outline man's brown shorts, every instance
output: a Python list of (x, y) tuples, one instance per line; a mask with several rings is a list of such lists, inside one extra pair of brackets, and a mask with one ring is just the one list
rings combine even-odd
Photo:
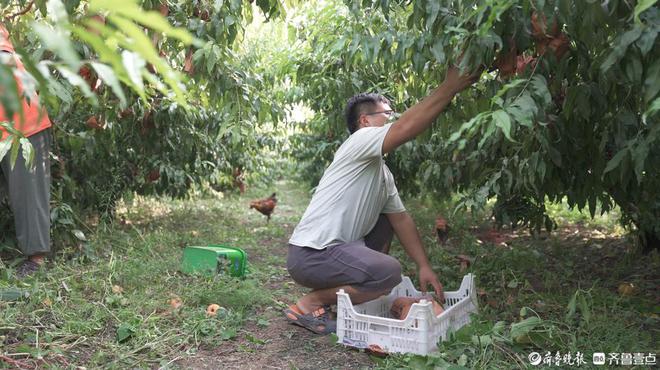
[(289, 244), (287, 268), (294, 281), (303, 286), (314, 289), (322, 289), (349, 285), (360, 291), (368, 292), (389, 291), (401, 282), (401, 265), (396, 259), (382, 252), (387, 251), (393, 235), (393, 229), (386, 216), (381, 214), (376, 225), (368, 235), (362, 240), (336, 245), (321, 250)]

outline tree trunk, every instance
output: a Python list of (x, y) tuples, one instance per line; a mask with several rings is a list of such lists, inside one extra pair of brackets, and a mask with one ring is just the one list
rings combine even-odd
[(640, 244), (641, 242), (643, 252), (646, 254), (650, 253), (653, 249), (660, 250), (660, 235), (651, 231), (646, 231), (640, 234)]

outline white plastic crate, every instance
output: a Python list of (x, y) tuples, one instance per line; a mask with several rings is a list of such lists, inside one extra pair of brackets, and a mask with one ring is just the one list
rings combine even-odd
[(422, 293), (416, 290), (409, 277), (403, 276), (401, 283), (392, 290), (390, 294), (362, 304), (353, 305), (348, 294), (341, 290), (337, 294), (337, 334), (339, 343), (358, 348), (367, 348), (374, 345), (387, 353), (411, 353), (425, 355), (437, 350), (437, 345), (440, 340), (445, 340), (449, 331), (455, 331), (470, 322), (470, 313), (477, 312), (478, 306), (474, 276), (470, 274), (464, 276), (460, 287), (457, 291), (445, 292), (444, 312), (436, 317), (433, 312), (432, 303), (426, 300), (413, 304), (407, 317), (403, 320), (391, 318), (390, 309), (394, 300), (399, 297), (422, 297)]

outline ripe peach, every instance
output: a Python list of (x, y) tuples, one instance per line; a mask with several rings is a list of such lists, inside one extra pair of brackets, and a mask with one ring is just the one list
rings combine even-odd
[(219, 305), (215, 304), (211, 304), (207, 307), (206, 312), (207, 316), (213, 316), (217, 315), (218, 310), (221, 308)]

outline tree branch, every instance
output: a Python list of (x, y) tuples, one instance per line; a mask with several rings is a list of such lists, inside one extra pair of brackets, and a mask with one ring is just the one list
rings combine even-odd
[(29, 12), (33, 6), (34, 4), (34, 0), (32, 0), (27, 4), (26, 8), (18, 12), (13, 14), (6, 17), (5, 18), (7, 21), (11, 21), (15, 18), (25, 14)]

